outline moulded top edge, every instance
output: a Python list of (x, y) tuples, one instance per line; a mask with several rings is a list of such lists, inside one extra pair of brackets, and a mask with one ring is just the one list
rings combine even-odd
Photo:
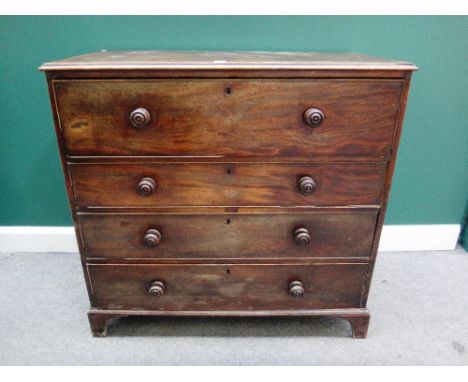
[(102, 51), (46, 63), (38, 69), (44, 71), (106, 70), (179, 70), (183, 69), (196, 70), (234, 70), (238, 69), (243, 70), (353, 70), (417, 70), (416, 66), (410, 63), (369, 56), (356, 53), (306, 52), (233, 52), (195, 51), (118, 51), (112, 52)]

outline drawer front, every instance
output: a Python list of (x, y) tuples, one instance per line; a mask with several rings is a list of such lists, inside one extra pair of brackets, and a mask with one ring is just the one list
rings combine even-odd
[(194, 310), (264, 310), (287, 309), (319, 309), (359, 307), (363, 288), (369, 264), (321, 264), (307, 265), (87, 265), (91, 280), (93, 293), (93, 306), (98, 308), (117, 309), (141, 309), (175, 311)]
[[(153, 80), (80, 80), (53, 81), (66, 154), (71, 156), (90, 155), (124, 156), (129, 155), (174, 156), (219, 156), (252, 157), (265, 156), (307, 158), (341, 158), (346, 159), (358, 157), (389, 158), (399, 106), (402, 84), (401, 80), (370, 80), (292, 79), (282, 80), (202, 79), (179, 79)], [(317, 109), (323, 114), (317, 113), (310, 109)], [(310, 127), (305, 120), (315, 127)]]
[(86, 214), (79, 217), (85, 252), (88, 259), (183, 259), (238, 259), (287, 258), (291, 259), (321, 257), (368, 257), (370, 254), (377, 214), (377, 210), (350, 212), (323, 212), (280, 214), (225, 214), (221, 213), (205, 215), (189, 214), (172, 215), (166, 214), (152, 215), (102, 214)]
[(375, 205), (380, 203), (386, 168), (386, 163), (299, 164), (197, 163), (168, 163), (147, 165), (125, 164), (73, 164), (69, 166), (77, 207), (149, 207), (172, 206), (296, 206), (315, 205), (320, 206)]

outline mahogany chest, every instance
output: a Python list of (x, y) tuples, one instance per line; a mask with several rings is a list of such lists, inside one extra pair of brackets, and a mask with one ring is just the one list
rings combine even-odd
[(349, 320), (354, 338), (365, 338), (370, 317), (366, 304), (387, 202), (411, 76), (415, 65), (351, 53), (283, 52), (179, 52), (143, 51), (139, 52), (100, 52), (44, 64), (40, 69), (46, 72), (60, 153), (91, 307), (88, 313), (93, 335), (105, 336), (109, 319), (133, 315), (264, 316), (333, 316)]

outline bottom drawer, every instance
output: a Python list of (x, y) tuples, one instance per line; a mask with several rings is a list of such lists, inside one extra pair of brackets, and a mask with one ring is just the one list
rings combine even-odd
[(217, 264), (189, 265), (123, 265), (89, 264), (88, 268), (93, 292), (93, 306), (97, 308), (114, 309), (140, 309), (178, 311), (244, 310), (326, 309), (360, 307), (361, 296), (368, 268), (367, 264), (353, 264), (321, 263), (316, 264), (248, 265), (221, 265)]

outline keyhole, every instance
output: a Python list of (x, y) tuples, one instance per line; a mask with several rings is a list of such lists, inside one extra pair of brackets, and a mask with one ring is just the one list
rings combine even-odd
[(227, 269), (226, 270), (227, 275), (228, 274), (232, 273), (231, 272), (229, 268)]
[(226, 224), (230, 224), (231, 220), (229, 218), (226, 220)]
[(231, 86), (227, 86), (226, 88), (225, 86), (225, 93), (226, 95), (230, 95), (232, 93), (232, 89)]

